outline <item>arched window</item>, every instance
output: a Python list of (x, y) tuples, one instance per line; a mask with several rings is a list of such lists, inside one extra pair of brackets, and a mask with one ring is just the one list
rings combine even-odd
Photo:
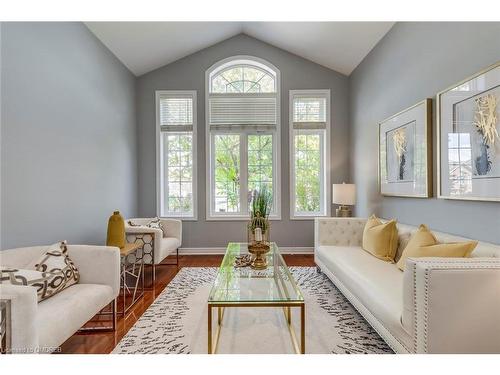
[(273, 209), (272, 216), (279, 217), (280, 213), (279, 190), (280, 185), (278, 169), (280, 153), (279, 147), (280, 117), (279, 70), (268, 62), (259, 58), (247, 56), (236, 56), (216, 63), (206, 71), (207, 145), (207, 171), (209, 186), (207, 190), (207, 217), (213, 219), (246, 219), (248, 215), (248, 196), (252, 191), (267, 188), (273, 192)]
[(276, 82), (276, 72), (263, 64), (253, 60), (241, 59), (243, 60), (232, 60), (227, 63), (221, 65), (212, 71), (210, 75), (210, 93), (276, 93), (277, 89)]

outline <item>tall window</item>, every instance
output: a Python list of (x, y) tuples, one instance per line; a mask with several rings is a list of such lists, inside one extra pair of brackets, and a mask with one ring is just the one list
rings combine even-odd
[(195, 167), (196, 159), (196, 91), (156, 91), (158, 141), (158, 175), (158, 203), (160, 215), (164, 217), (175, 217), (196, 218), (196, 171)]
[(257, 58), (244, 56), (227, 59), (216, 64), (207, 71), (207, 93), (206, 97), (207, 119), (207, 165), (209, 184), (207, 191), (207, 219), (244, 219), (248, 217), (248, 206), (250, 194), (255, 190), (259, 190), (266, 185), (273, 193), (273, 209), (270, 217), (280, 217), (280, 203), (279, 196), (280, 186), (278, 165), (280, 153), (279, 88), (279, 71), (267, 62)]
[(329, 176), (329, 145), (330, 123), (330, 90), (290, 90), (290, 115), (291, 197), (291, 218), (311, 218), (317, 216), (328, 216), (330, 211), (329, 196), (330, 187)]

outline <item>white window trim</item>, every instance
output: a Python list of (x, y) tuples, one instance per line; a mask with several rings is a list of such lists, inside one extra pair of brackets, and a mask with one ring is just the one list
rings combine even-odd
[[(254, 56), (246, 55), (237, 55), (219, 61), (207, 69), (205, 73), (205, 137), (206, 159), (206, 221), (245, 221), (249, 219), (249, 214), (212, 213), (213, 202), (211, 193), (214, 191), (212, 151), (212, 139), (211, 134), (228, 134), (228, 132), (222, 132), (210, 131), (209, 118), (209, 99), (211, 95), (225, 95), (218, 93), (210, 94), (211, 79), (213, 75), (235, 62), (236, 63), (242, 60), (248, 60), (255, 61), (258, 65), (264, 65), (267, 70), (272, 69), (276, 75), (276, 99), (277, 107), (276, 130), (274, 134), (276, 142), (273, 142), (273, 148), (275, 163), (273, 170), (273, 189), (275, 201), (275, 207), (276, 211), (269, 216), (269, 220), (281, 220), (281, 82), (279, 69), (269, 62), (263, 59)], [(240, 153), (245, 156), (240, 159), (240, 166), (247, 162), (247, 156), (246, 152), (241, 153), (242, 147), (247, 148), (246, 142), (240, 143)], [(240, 202), (242, 209), (248, 203)], [(259, 134), (252, 132), (244, 132), (247, 134)], [(240, 175), (241, 180), (248, 177)], [(241, 130), (238, 134), (244, 133)], [(243, 195), (244, 200), (247, 195)], [(267, 134), (265, 131), (261, 134)], [(266, 93), (262, 95), (270, 95)]]
[[(289, 142), (290, 182), (290, 220), (314, 220), (315, 217), (326, 217), (331, 216), (331, 206), (330, 201), (331, 191), (330, 160), (331, 156), (330, 152), (331, 134), (331, 98), (329, 89), (320, 89), (316, 90), (289, 90)], [(324, 212), (320, 213), (309, 213), (297, 214), (295, 211), (295, 149), (293, 120), (293, 103), (294, 97), (299, 95), (317, 96), (326, 98), (326, 128), (324, 134), (325, 141), (323, 142), (324, 146), (323, 159), (322, 157), (323, 165), (323, 193), (321, 199), (324, 205)], [(318, 133), (318, 130), (310, 130), (306, 132)], [(306, 130), (300, 130), (303, 132)]]
[[(197, 90), (157, 90), (155, 94), (156, 118), (156, 212), (158, 217), (167, 218), (174, 218), (187, 221), (194, 221), (198, 220), (198, 215), (197, 204), (198, 200), (197, 195)], [(162, 207), (164, 197), (162, 183), (164, 179), (165, 171), (163, 152), (163, 145), (161, 140), (162, 136), (160, 120), (160, 98), (162, 95), (177, 96), (188, 95), (192, 97), (193, 101), (193, 126), (192, 135), (193, 143), (192, 147), (193, 165), (193, 184), (192, 188), (193, 200), (193, 211), (192, 215), (176, 214), (162, 215)]]

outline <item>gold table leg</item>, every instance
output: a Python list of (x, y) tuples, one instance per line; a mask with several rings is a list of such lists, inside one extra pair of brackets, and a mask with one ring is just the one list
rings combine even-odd
[[(225, 308), (220, 306), (214, 306), (208, 303), (208, 354), (216, 354), (217, 349)], [(292, 325), (291, 312), (291, 305), (282, 305), (287, 325), (291, 338), (294, 349), (297, 354), (305, 354), (305, 304), (303, 303), (294, 307), (300, 307), (300, 345), (296, 336), (295, 331)], [(215, 338), (212, 337), (213, 333), (212, 332), (213, 325), (212, 308), (217, 307), (217, 326), (215, 334)], [(280, 305), (274, 305), (273, 307), (280, 307)], [(258, 307), (255, 304), (254, 307)]]
[(300, 308), (301, 310), (301, 354), (305, 354), (305, 304), (302, 304)]
[(208, 305), (208, 354), (213, 354), (212, 349), (212, 306), (210, 305)]
[(215, 354), (217, 350), (218, 343), (225, 309), (224, 307), (217, 306), (217, 327), (215, 333), (215, 338), (212, 337), (213, 320), (212, 315), (212, 309), (214, 306), (208, 304), (208, 354)]

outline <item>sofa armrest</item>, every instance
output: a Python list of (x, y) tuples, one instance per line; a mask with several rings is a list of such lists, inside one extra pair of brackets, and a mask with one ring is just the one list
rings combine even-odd
[(39, 340), (38, 335), (36, 314), (38, 306), (36, 288), (17, 285), (0, 285), (0, 299), (10, 301), (10, 325), (11, 345), (9, 349), (13, 353), (32, 353), (37, 350)]
[(181, 220), (173, 219), (160, 219), (166, 231), (166, 237), (173, 237), (178, 239), (180, 243), (179, 242), (179, 246), (181, 246), (182, 240), (182, 222)]
[(120, 250), (116, 247), (80, 245), (68, 245), (68, 252), (70, 257), (73, 261), (78, 269), (80, 274), (80, 283), (87, 284), (100, 284), (112, 286), (115, 298), (118, 296), (120, 288)]
[(414, 352), (419, 353), (500, 353), (500, 274), (500, 258), (411, 258), (407, 260), (404, 278), (403, 307), (402, 322), (404, 327), (413, 338)]
[(314, 233), (315, 241), (315, 250), (320, 246), (361, 246), (363, 231), (367, 219), (363, 218), (329, 218), (315, 218), (315, 229)]

